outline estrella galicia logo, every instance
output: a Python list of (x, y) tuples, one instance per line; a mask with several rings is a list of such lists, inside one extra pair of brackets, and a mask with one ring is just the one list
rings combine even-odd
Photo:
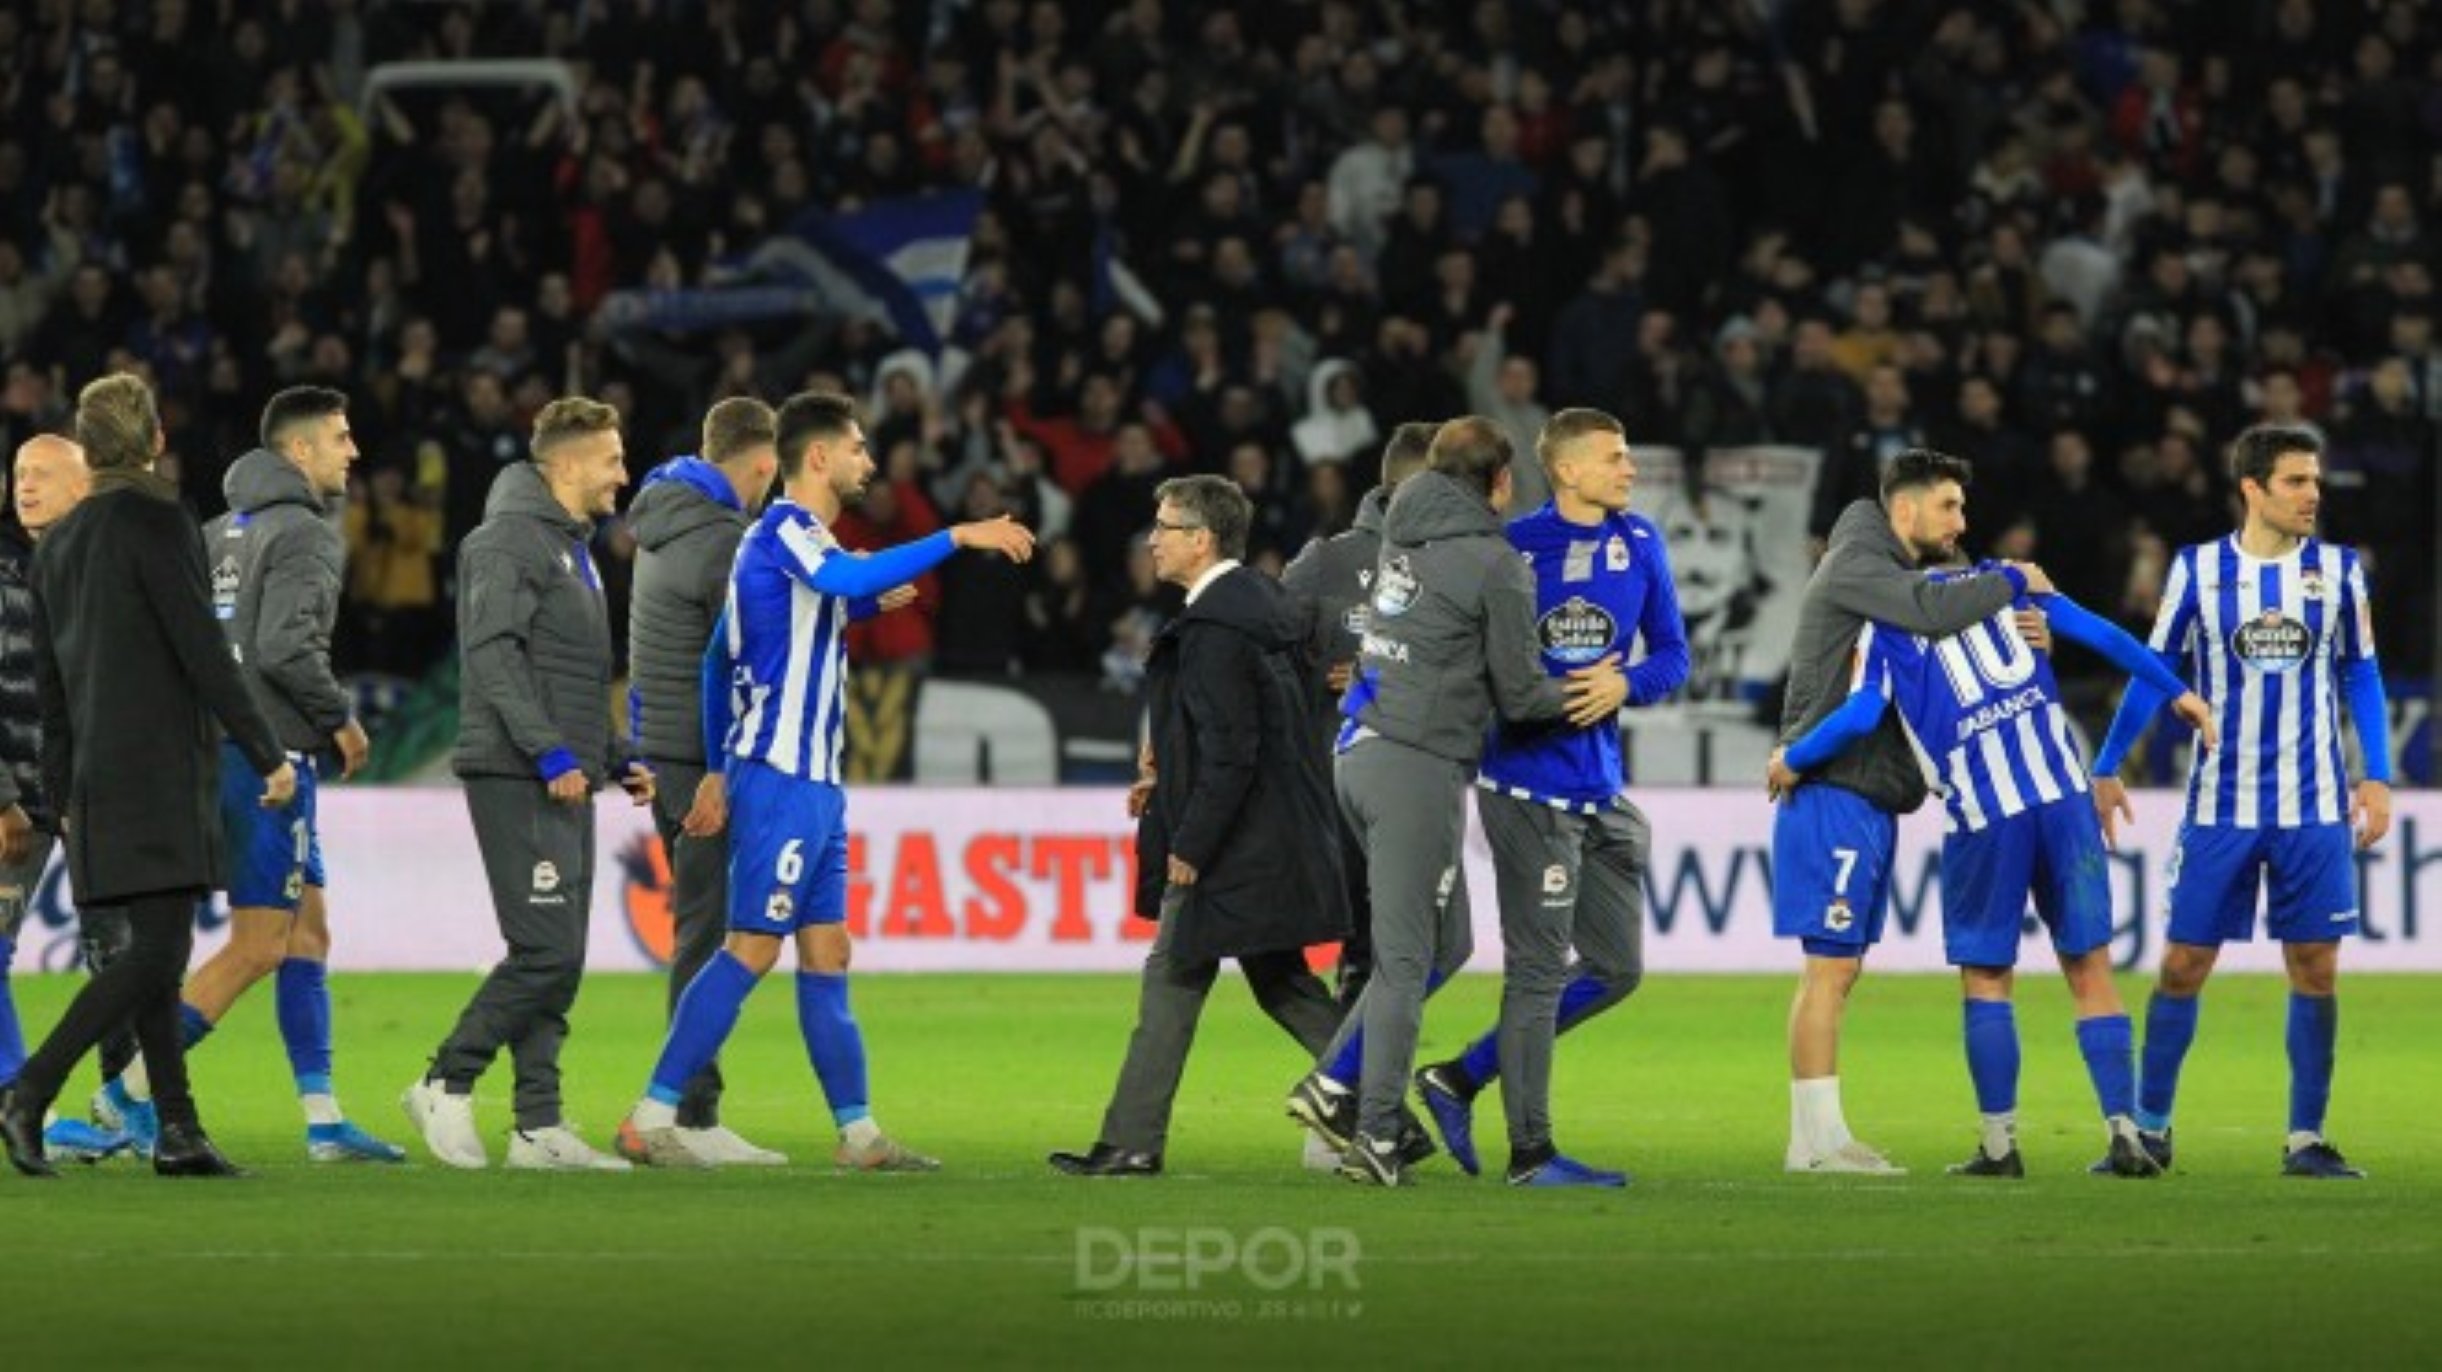
[(1383, 563), (1380, 569), (1372, 600), (1373, 612), (1388, 617), (1396, 617), (1411, 607), (1421, 587), (1406, 555), (1394, 555)]
[(1611, 650), (1618, 633), (1617, 622), (1607, 609), (1580, 596), (1574, 596), (1544, 613), (1538, 627), (1544, 653), (1553, 660), (1572, 667), (1594, 662)]
[(2273, 609), (2266, 609), (2256, 618), (2241, 625), (2231, 635), (2232, 651), (2255, 671), (2292, 671), (2309, 657), (2313, 638), (2304, 624)]

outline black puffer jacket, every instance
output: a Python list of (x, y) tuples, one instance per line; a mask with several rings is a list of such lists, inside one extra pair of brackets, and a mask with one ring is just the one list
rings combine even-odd
[(40, 785), (41, 738), (40, 705), (36, 679), (33, 589), (33, 540), (11, 511), (0, 515), (0, 808), (12, 803), (22, 806), (40, 831), (55, 832), (55, 822)]

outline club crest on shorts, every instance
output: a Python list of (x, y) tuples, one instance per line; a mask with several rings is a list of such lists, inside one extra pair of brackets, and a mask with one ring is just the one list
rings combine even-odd
[(765, 913), (767, 920), (777, 923), (783, 923), (792, 919), (794, 908), (793, 898), (787, 890), (777, 890), (772, 893), (767, 901)]
[(1845, 898), (1835, 897), (1825, 911), (1823, 923), (1826, 929), (1833, 932), (1846, 932), (1854, 926), (1854, 913)]
[(1564, 864), (1554, 863), (1545, 868), (1542, 879), (1542, 888), (1545, 893), (1556, 895), (1565, 892), (1568, 886), (1568, 875)]
[(536, 892), (545, 894), (555, 891), (561, 882), (560, 874), (555, 864), (547, 860), (536, 862), (532, 875), (532, 886)]

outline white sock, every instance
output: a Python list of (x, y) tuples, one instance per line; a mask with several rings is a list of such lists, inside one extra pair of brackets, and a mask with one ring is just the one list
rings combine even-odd
[(2293, 1153), (2303, 1148), (2323, 1142), (2323, 1136), (2317, 1131), (2292, 1131), (2287, 1135), (2286, 1150)]
[(1828, 1154), (1853, 1141), (1842, 1111), (1838, 1077), (1792, 1080), (1793, 1141), (1806, 1151), (1817, 1155)]
[(2015, 1148), (2015, 1112), (2011, 1111), (1981, 1115), (1981, 1150), (1987, 1158), (2001, 1159)]
[(872, 1147), (881, 1141), (882, 1133), (877, 1123), (869, 1116), (842, 1126), (839, 1131), (842, 1142), (851, 1147), (862, 1149)]
[(309, 1125), (336, 1125), (344, 1122), (345, 1117), (333, 1095), (322, 1093), (301, 1094), (299, 1100)]
[(631, 1117), (638, 1129), (645, 1130), (676, 1127), (676, 1114), (674, 1106), (647, 1097), (639, 1101), (632, 1110)]
[(140, 1102), (150, 1100), (152, 1095), (147, 1067), (140, 1052), (121, 1075), (119, 1080), (130, 1099)]

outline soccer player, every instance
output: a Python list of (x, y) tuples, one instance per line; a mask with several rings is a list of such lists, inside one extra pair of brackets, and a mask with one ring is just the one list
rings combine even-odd
[(241, 994), (266, 977), (276, 977), (276, 1017), (304, 1115), (308, 1159), (317, 1162), (404, 1162), (405, 1150), (367, 1134), (343, 1115), (333, 1089), (332, 1012), (326, 973), (331, 940), (316, 811), (317, 754), (334, 753), (344, 779), (365, 763), (370, 741), (354, 715), (352, 698), (330, 669), (330, 644), (339, 609), (346, 551), (328, 510), (344, 497), (356, 450), (342, 392), (307, 385), (275, 393), (261, 414), (259, 448), (237, 459), (222, 482), (231, 510), (204, 528), (219, 624), (298, 773), (297, 794), (281, 809), (263, 808), (234, 744), (222, 744), (220, 813), (230, 875), (231, 937), (186, 983), (180, 1011), (185, 1042), (191, 1051), (209, 1035)]
[[(1458, 1057), (1421, 1068), (1414, 1081), (1454, 1161), (1472, 1176), (1480, 1170), (1472, 1135), (1472, 1100), (1495, 1077), (1501, 1079), (1511, 1147), (1508, 1181), (1528, 1186), (1625, 1185), (1625, 1174), (1586, 1166), (1559, 1153), (1552, 1140), (1548, 1089), (1554, 1040), (1630, 996), (1642, 980), (1643, 883), (1650, 849), (1649, 823), (1625, 793), (1627, 781), (1617, 715), (1575, 729), (1493, 727), (1477, 777), (1479, 814), (1494, 855), (1506, 962), (1500, 1022)], [(1537, 437), (1537, 455), (1553, 499), (1507, 525), (1508, 538), (1533, 569), (1543, 665), (1555, 677), (1643, 642), (1643, 657), (1627, 671), (1627, 706), (1653, 705), (1685, 682), (1690, 658), (1662, 532), (1627, 506), (1636, 471), (1620, 421), (1598, 410), (1574, 408), (1555, 413)]]
[[(1774, 817), (1772, 863), (1775, 934), (1799, 940), (1806, 956), (1789, 1026), (1793, 1124), (1785, 1164), (1790, 1171), (1896, 1174), (1904, 1171), (1851, 1135), (1841, 1109), (1837, 1071), (1838, 1036), (1845, 1005), (1886, 917), (1888, 873), (1896, 841), (1896, 816), (1921, 806), (1927, 786), (1896, 727), (1884, 727), (1828, 764), (1817, 781), (1784, 797)], [(1880, 502), (1855, 501), (1842, 513), (1802, 602), (1783, 714), (1783, 744), (1810, 730), (1847, 700), (1853, 646), (1866, 622), (1877, 621), (1930, 637), (1946, 637), (1990, 616), (2027, 591), (2052, 589), (2037, 569), (2005, 566), (1996, 572), (1937, 582), (1921, 575), (1922, 562), (1954, 558), (1956, 540), (1965, 531), (1964, 502), (1970, 468), (1961, 458), (1910, 448), (1884, 467)]]
[[(2113, 929), (2105, 853), (2050, 662), (2021, 635), (2014, 615), (2001, 611), (1939, 644), (1875, 623), (1860, 632), (1854, 689), (1844, 705), (1773, 759), (1772, 784), (1780, 792), (1871, 733), (1893, 705), (1928, 784), (1945, 799), (1947, 825), (1940, 865), (1945, 952), (1962, 977), (1966, 1055), (1982, 1121), (1978, 1150), (1953, 1174), (2023, 1177), (2015, 1118), (2020, 1051), (2011, 995), (2029, 896), (2048, 930), (2077, 1007), (2076, 1036), (2105, 1119), (2108, 1154), (2093, 1170), (2137, 1178), (2160, 1174), (2138, 1139), (2131, 1024), (2113, 983), (2109, 944)], [(2209, 748), (2214, 735), (2210, 710), (2132, 636), (2057, 594), (2034, 597), (2054, 633), (2098, 651), (2123, 670), (2175, 697), (2177, 713), (2198, 726)]]
[[(2166, 1170), (2172, 1160), (2172, 1117), (2180, 1069), (2196, 1032), (2200, 995), (2224, 941), (2252, 939), (2259, 890), (2266, 893), (2268, 931), (2282, 946), (2291, 987), (2286, 1035), (2292, 1082), (2283, 1174), (2332, 1180), (2363, 1177), (2323, 1135), (2335, 1059), (2339, 941), (2361, 925), (2353, 853), (2378, 843), (2390, 825), (2390, 742), (2365, 575), (2357, 552), (2313, 537), (2321, 493), (2320, 439), (2302, 430), (2266, 425), (2244, 431), (2232, 444), (2231, 465), (2246, 511), (2235, 536), (2182, 549), (2171, 564), (2150, 645), (2170, 666), (2187, 668), (2214, 710), (2224, 747), (2193, 757), (2169, 890), (2169, 927), (2159, 983), (2149, 1002), (2137, 1116), (2145, 1146)], [(2130, 809), (2117, 767), (2158, 700), (2140, 685), (2127, 693), (2095, 761), (2094, 800), (2109, 839)], [(2350, 798), (2340, 742), (2340, 708), (2344, 698), (2364, 756), (2366, 773)]]
[(617, 1147), (630, 1160), (680, 1168), (704, 1165), (677, 1128), (676, 1107), (688, 1082), (719, 1052), (755, 984), (777, 963), (784, 939), (794, 939), (798, 951), (797, 1004), (805, 1045), (838, 1129), (837, 1165), (871, 1171), (933, 1171), (939, 1162), (905, 1148), (882, 1132), (871, 1113), (862, 1036), (848, 1002), (849, 937), (845, 923), (848, 839), (841, 782), (847, 624), (881, 608), (877, 598), (915, 580), (961, 548), (983, 549), (1024, 563), (1034, 551), (1032, 533), (1007, 517), (965, 524), (866, 557), (843, 551), (829, 530), (845, 505), (862, 498), (875, 468), (852, 402), (843, 396), (810, 392), (790, 398), (776, 413), (776, 441), (782, 490), (741, 542), (722, 619), (704, 663), (705, 756), (724, 760), (728, 784), (713, 813), (690, 817), (695, 829), (709, 832), (731, 819), (729, 937), (685, 991), (644, 1097), (619, 1126)]

